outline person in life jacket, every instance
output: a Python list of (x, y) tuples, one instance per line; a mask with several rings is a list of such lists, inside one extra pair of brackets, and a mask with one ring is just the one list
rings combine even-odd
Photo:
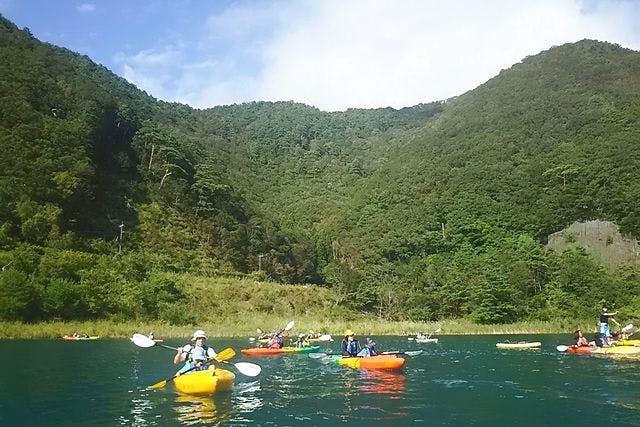
[(206, 362), (216, 357), (216, 352), (206, 344), (207, 337), (203, 330), (195, 331), (191, 340), (195, 343), (193, 346), (189, 344), (186, 345), (177, 349), (177, 353), (174, 357), (174, 364), (179, 364), (184, 362), (184, 366), (178, 371), (177, 376), (195, 367), (195, 370), (215, 370), (215, 367), (212, 363), (207, 366)]
[(621, 325), (613, 318), (617, 313), (617, 311), (613, 312), (609, 312), (607, 309), (603, 307), (599, 316), (599, 332), (607, 338), (611, 337), (611, 334), (609, 322), (610, 321), (619, 327)]
[(283, 347), (284, 343), (284, 341), (281, 333), (277, 332), (273, 332), (271, 337), (266, 346), (268, 348), (272, 348), (279, 349)]
[(309, 343), (305, 337), (305, 335), (304, 333), (300, 333), (296, 342), (295, 345), (298, 348), (308, 347), (309, 345)]
[(579, 329), (575, 331), (573, 340), (572, 345), (575, 346), (581, 347), (582, 346), (588, 346), (590, 345), (587, 339), (583, 336), (582, 332)]
[(342, 351), (342, 356), (353, 357), (357, 356), (361, 349), (358, 341), (355, 337), (355, 333), (348, 328), (345, 332), (343, 340), (341, 345)]

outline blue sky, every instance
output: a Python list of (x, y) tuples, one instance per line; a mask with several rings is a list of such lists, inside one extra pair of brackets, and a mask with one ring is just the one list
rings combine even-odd
[(403, 107), (459, 95), (475, 87), (524, 58), (556, 45), (588, 38), (613, 42), (640, 51), (640, 0), (282, 0), (278, 1), (228, 0), (0, 0), (0, 13), (20, 27), (28, 27), (38, 39), (85, 54), (159, 99), (182, 102), (198, 108), (260, 100), (293, 100), (331, 111), (349, 108)]

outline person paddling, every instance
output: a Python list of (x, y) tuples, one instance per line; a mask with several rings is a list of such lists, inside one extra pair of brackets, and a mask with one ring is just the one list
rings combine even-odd
[(304, 333), (300, 333), (296, 342), (295, 345), (298, 348), (308, 347), (309, 345), (309, 343), (305, 337)]
[(198, 330), (194, 332), (191, 341), (195, 341), (193, 347), (189, 344), (182, 347), (178, 347), (177, 353), (174, 357), (174, 364), (178, 364), (185, 362), (184, 366), (177, 372), (177, 376), (195, 367), (195, 370), (215, 370), (215, 365), (209, 365), (207, 369), (206, 362), (216, 356), (214, 349), (205, 344), (207, 339), (205, 332), (202, 330)]
[(279, 332), (273, 332), (270, 339), (269, 340), (266, 345), (267, 348), (271, 348), (278, 349), (282, 348), (284, 344), (283, 335)]
[(365, 345), (363, 349), (356, 355), (360, 356), (376, 356), (379, 354), (376, 348), (376, 343), (371, 338), (367, 337), (365, 341)]
[(572, 345), (578, 347), (586, 346), (590, 346), (589, 342), (587, 340), (583, 335), (581, 329), (580, 331), (579, 329), (575, 331), (573, 340)]
[(341, 345), (342, 351), (342, 356), (353, 357), (357, 356), (361, 349), (359, 343), (357, 339), (355, 339), (355, 335), (353, 331), (347, 328), (344, 335), (345, 335)]

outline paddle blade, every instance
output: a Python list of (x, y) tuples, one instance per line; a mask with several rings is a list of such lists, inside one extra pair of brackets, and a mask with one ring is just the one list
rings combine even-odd
[(568, 346), (564, 345), (559, 345), (555, 348), (557, 348), (557, 351), (562, 352), (566, 352), (568, 350)]
[(256, 364), (245, 362), (241, 362), (237, 363), (234, 363), (234, 365), (238, 370), (241, 373), (247, 376), (254, 377), (260, 374), (261, 370), (260, 366)]
[(295, 323), (294, 321), (290, 321), (286, 326), (284, 329), (284, 331), (288, 331), (292, 329), (294, 327)]
[(167, 380), (163, 380), (146, 388), (151, 389), (158, 389), (163, 388), (166, 386), (167, 382)]
[(633, 329), (633, 324), (631, 323), (627, 325), (621, 329), (621, 331), (626, 333), (627, 332), (628, 332)]
[(258, 335), (262, 335), (263, 333), (263, 331), (259, 328), (257, 328), (256, 331)]
[(414, 351), (406, 351), (403, 353), (409, 356), (416, 356), (421, 354), (424, 352), (421, 350), (418, 350)]
[(328, 355), (324, 357), (320, 359), (319, 359), (322, 364), (329, 364), (334, 362), (334, 358)]
[(156, 342), (145, 335), (137, 333), (136, 333), (131, 337), (131, 341), (136, 345), (143, 348), (148, 348), (153, 346), (156, 345)]
[(329, 341), (333, 341), (332, 336), (328, 334), (325, 334), (318, 337), (319, 341), (325, 342)]
[(327, 354), (326, 353), (322, 353), (318, 352), (319, 353), (309, 353), (308, 356), (313, 359), (320, 359), (327, 356)]
[(434, 333), (440, 333), (441, 332), (441, 328), (439, 328), (435, 330)]
[(215, 359), (219, 361), (225, 361), (229, 360), (235, 356), (236, 355), (235, 351), (231, 348), (227, 348), (223, 350), (216, 354)]

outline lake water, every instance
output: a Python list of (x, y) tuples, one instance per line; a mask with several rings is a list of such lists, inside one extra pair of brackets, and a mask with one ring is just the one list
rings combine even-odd
[[(406, 367), (400, 372), (352, 370), (341, 366), (325, 365), (304, 355), (289, 355), (251, 358), (242, 356), (239, 350), (250, 345), (246, 339), (213, 339), (209, 342), (218, 350), (231, 346), (239, 353), (233, 361), (248, 361), (262, 365), (262, 372), (256, 379), (237, 374), (233, 390), (211, 397), (195, 397), (177, 394), (170, 384), (163, 390), (147, 390), (146, 386), (174, 375), (173, 352), (162, 348), (140, 349), (128, 340), (104, 340), (69, 342), (60, 340), (0, 341), (0, 426), (44, 425), (49, 426), (151, 426), (196, 425), (245, 426), (311, 426), (360, 425), (500, 426), (583, 425), (590, 424), (640, 425), (640, 360), (574, 355), (556, 352), (555, 345), (566, 344), (570, 336), (541, 336), (441, 336), (439, 344), (419, 344), (402, 337), (375, 337), (379, 348), (385, 350), (424, 350), (423, 354), (407, 358)], [(541, 350), (497, 350), (494, 343), (506, 340), (538, 340), (544, 342)], [(322, 346), (326, 351), (339, 352), (339, 341)], [(163, 344), (178, 346), (188, 342), (174, 340)]]

